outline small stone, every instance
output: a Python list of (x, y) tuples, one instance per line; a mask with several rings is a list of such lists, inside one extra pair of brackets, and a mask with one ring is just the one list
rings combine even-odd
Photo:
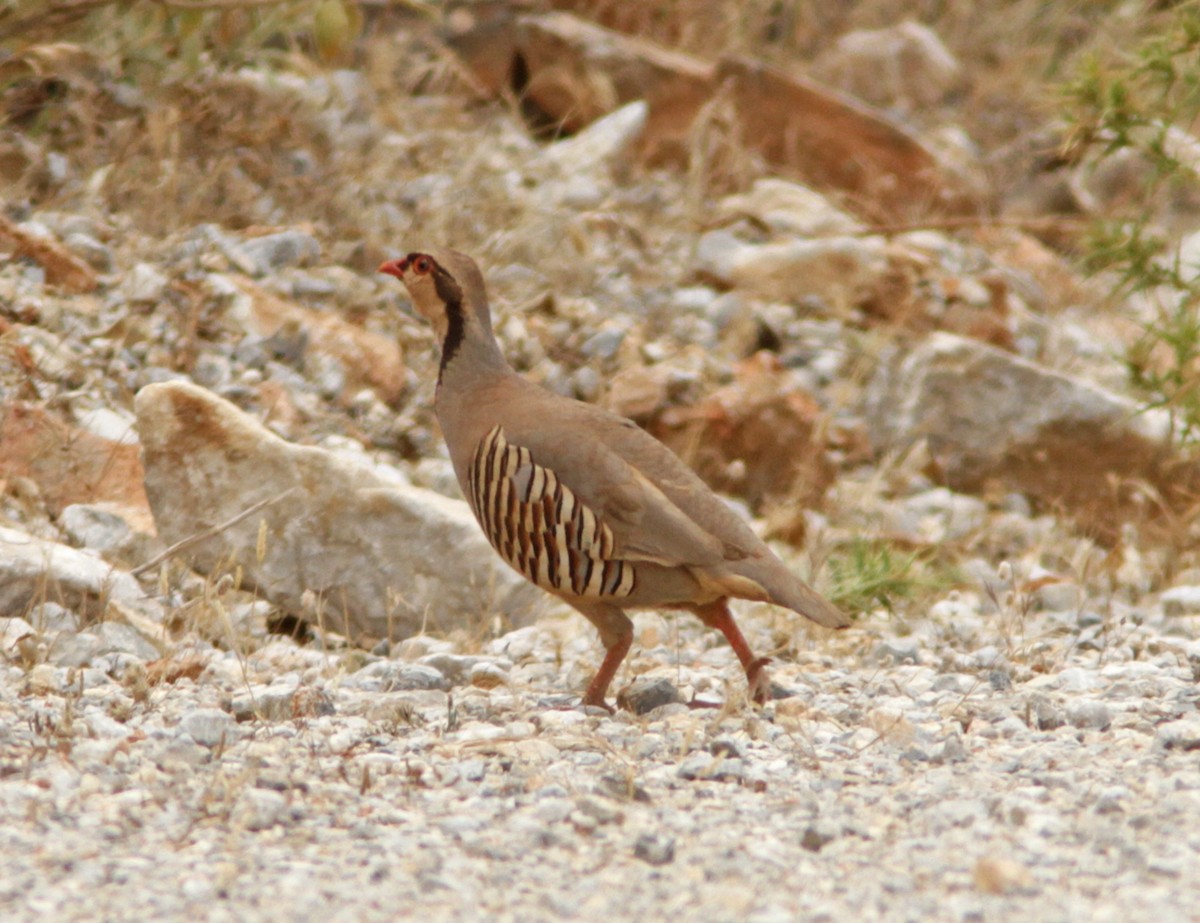
[(320, 259), (322, 250), (319, 242), (310, 234), (295, 230), (287, 230), (250, 239), (240, 242), (239, 249), (254, 263), (256, 275), (266, 275), (275, 270), (290, 266), (306, 265)]
[(46, 156), (45, 169), (47, 178), (52, 185), (59, 186), (65, 183), (71, 174), (71, 161), (63, 154), (57, 151), (49, 151)]
[(571, 380), (574, 392), (579, 399), (593, 403), (601, 394), (603, 383), (598, 371), (590, 366), (585, 366), (576, 370), (571, 376)]
[(56, 601), (86, 617), (100, 618), (105, 615), (97, 600), (115, 600), (148, 615), (161, 615), (161, 607), (147, 596), (135, 578), (92, 555), (68, 546), (44, 540), (0, 525), (0, 612), (25, 612), (44, 599), (48, 585), (55, 588)]
[(276, 678), (270, 685), (252, 685), (246, 692), (235, 697), (232, 702), (231, 711), (237, 721), (245, 721), (257, 718), (268, 721), (281, 721), (293, 718), (292, 700), (299, 687), (299, 679), (295, 674)]
[(291, 718), (309, 718), (325, 716), (336, 714), (336, 707), (330, 696), (322, 689), (312, 686), (302, 685), (295, 692), (291, 698)]
[(79, 546), (96, 552), (105, 557), (120, 555), (130, 549), (135, 541), (135, 534), (127, 521), (119, 515), (101, 507), (89, 504), (72, 504), (62, 511), (60, 522), (72, 542)]
[(726, 197), (719, 203), (719, 213), (725, 220), (750, 216), (776, 233), (800, 238), (857, 233), (862, 225), (848, 214), (835, 206), (829, 199), (807, 186), (774, 177), (765, 177), (755, 181), (749, 192)]
[(762, 298), (796, 304), (813, 295), (834, 303), (854, 301), (878, 283), (887, 270), (886, 247), (881, 239), (846, 236), (834, 236), (805, 240), (793, 239), (761, 244), (745, 243), (727, 230), (713, 230), (702, 236), (696, 245), (694, 270), (702, 277)]
[(287, 807), (286, 797), (281, 793), (267, 789), (247, 788), (242, 793), (235, 811), (235, 820), (248, 830), (257, 831), (268, 829), (278, 823), (283, 817)]
[(143, 262), (135, 265), (118, 288), (118, 293), (130, 302), (148, 304), (160, 301), (163, 297), (170, 280), (153, 266)]
[(591, 359), (610, 359), (615, 355), (627, 338), (629, 332), (623, 327), (608, 327), (593, 334), (581, 345), (580, 350), (584, 357)]
[(154, 752), (152, 757), (156, 766), (165, 772), (189, 772), (204, 764), (211, 758), (210, 751), (186, 735), (167, 741)]
[(666, 678), (647, 681), (636, 681), (629, 687), (621, 691), (617, 697), (618, 706), (639, 715), (643, 715), (665, 705), (681, 703), (683, 699), (677, 688)]
[(123, 739), (129, 737), (132, 732), (125, 725), (100, 711), (92, 711), (85, 716), (84, 720), (89, 732), (92, 737), (102, 739)]
[(377, 692), (412, 690), (445, 690), (450, 688), (450, 684), (440, 671), (430, 666), (385, 660), (369, 664), (345, 679), (342, 684), (348, 687)]
[(1200, 749), (1200, 718), (1188, 717), (1160, 725), (1157, 730), (1156, 740), (1161, 747), (1168, 750), (1196, 751)]
[(489, 647), (491, 653), (503, 656), (516, 664), (533, 658), (548, 645), (549, 641), (544, 628), (535, 624), (513, 630), (492, 641)]
[(675, 857), (675, 842), (674, 838), (659, 834), (641, 834), (635, 842), (633, 852), (635, 857), (655, 866), (665, 865), (673, 861)]
[(406, 638), (393, 646), (392, 653), (396, 659), (405, 660), (419, 660), (435, 653), (450, 653), (453, 646), (448, 641), (421, 634)]
[(1019, 863), (1009, 859), (993, 857), (983, 857), (977, 861), (972, 872), (972, 878), (976, 887), (981, 891), (991, 894), (1007, 894), (1031, 886), (1033, 882), (1032, 876), (1027, 868)]
[(459, 764), (458, 769), (460, 775), (468, 781), (474, 782), (478, 782), (483, 780), (487, 774), (487, 761), (477, 759), (475, 760), (468, 760)]
[(1066, 715), (1068, 723), (1077, 728), (1103, 730), (1108, 728), (1111, 724), (1111, 715), (1108, 706), (1103, 702), (1095, 700), (1085, 700), (1071, 703), (1068, 707)]
[(1161, 598), (1164, 614), (1170, 616), (1178, 616), (1200, 614), (1200, 586), (1177, 586), (1163, 592)]
[(841, 831), (838, 826), (827, 820), (819, 819), (805, 828), (801, 841), (801, 846), (805, 849), (812, 852), (818, 852), (826, 845), (838, 837)]
[(85, 260), (92, 268), (102, 272), (109, 272), (113, 267), (113, 257), (111, 249), (90, 235), (80, 232), (72, 232), (64, 237), (63, 241), (66, 246)]
[(211, 749), (231, 741), (237, 732), (233, 717), (226, 712), (213, 708), (199, 708), (191, 711), (184, 715), (179, 724), (179, 730), (187, 735), (198, 744)]
[(850, 31), (833, 42), (814, 64), (821, 79), (871, 104), (898, 108), (902, 111), (933, 107), (947, 97), (962, 80), (962, 67), (935, 32), (925, 25), (910, 19), (878, 29)]
[(1124, 802), (1131, 796), (1128, 788), (1116, 786), (1102, 791), (1094, 806), (1095, 812), (1102, 815), (1120, 813), (1124, 812)]
[(1051, 612), (1058, 612), (1077, 611), (1082, 604), (1084, 599), (1083, 589), (1076, 584), (1063, 580), (1053, 582), (1042, 585), (1035, 592), (1036, 599), (1042, 609)]
[(707, 746), (708, 752), (717, 755), (742, 759), (744, 756), (743, 750), (736, 740), (728, 737), (720, 737), (710, 742)]
[(600, 778), (597, 784), (597, 790), (602, 794), (619, 801), (630, 802), (650, 803), (652, 799), (646, 789), (631, 778), (623, 776), (608, 775)]
[(131, 415), (105, 407), (96, 407), (77, 413), (76, 421), (81, 429), (101, 438), (123, 445), (138, 445), (135, 419)]
[(727, 758), (719, 754), (715, 755), (706, 751), (694, 751), (678, 767), (677, 774), (681, 779), (692, 780), (736, 781), (745, 777), (746, 772), (744, 760), (736, 758)]
[(440, 672), (450, 684), (457, 685), (467, 681), (471, 670), (480, 660), (478, 656), (457, 654), (449, 652), (435, 652), (419, 658), (418, 662), (423, 665), (431, 667)]
[(505, 685), (509, 679), (507, 671), (497, 664), (492, 662), (481, 662), (473, 666), (469, 672), (469, 680), (472, 685), (479, 688), (488, 689), (496, 688)]
[(891, 526), (894, 531), (920, 537), (924, 541), (935, 543), (961, 540), (981, 530), (987, 522), (987, 504), (979, 498), (957, 493), (941, 487), (924, 491), (906, 499), (897, 505)]
[(624, 812), (619, 805), (606, 799), (589, 796), (585, 796), (580, 798), (576, 806), (577, 812), (591, 817), (600, 825), (615, 823), (620, 823), (624, 821)]
[(36, 627), (38, 631), (45, 633), (68, 632), (77, 632), (80, 627), (80, 619), (77, 613), (56, 603), (47, 601), (36, 607), (30, 614), (29, 622)]
[(97, 626), (74, 634), (60, 634), (51, 648), (48, 659), (57, 666), (78, 667), (88, 665), (104, 655), (114, 653), (125, 654), (139, 660), (147, 662), (159, 658), (159, 650), (131, 626), (115, 622), (105, 622)]
[(1061, 709), (1043, 695), (1034, 695), (1029, 704), (1032, 720), (1032, 726), (1039, 730), (1045, 731), (1052, 730), (1062, 727), (1066, 722), (1066, 718)]
[(180, 885), (180, 890), (184, 898), (191, 903), (206, 904), (212, 900), (216, 893), (213, 884), (202, 875), (194, 874), (184, 878)]
[(909, 663), (914, 664), (919, 663), (920, 641), (915, 637), (885, 639), (876, 649), (876, 656), (881, 659), (890, 661), (896, 664), (904, 664)]
[(6, 652), (15, 647), (22, 639), (36, 634), (35, 630), (31, 624), (24, 619), (19, 617), (0, 618), (0, 652)]
[(952, 732), (946, 739), (941, 748), (932, 758), (932, 762), (936, 764), (945, 764), (965, 762), (969, 756), (961, 737), (957, 732)]

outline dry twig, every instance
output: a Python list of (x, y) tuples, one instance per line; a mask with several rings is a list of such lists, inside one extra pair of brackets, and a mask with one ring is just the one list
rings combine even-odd
[(152, 569), (170, 557), (200, 542), (217, 535), (241, 522), (255, 513), (282, 500), (296, 491), (297, 487), (292, 487), (274, 496), (261, 500), (222, 523), (213, 526), (180, 540), (146, 562), (131, 570), (132, 575), (138, 576)]

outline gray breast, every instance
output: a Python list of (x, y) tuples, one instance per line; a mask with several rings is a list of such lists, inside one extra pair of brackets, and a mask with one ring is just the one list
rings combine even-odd
[(611, 529), (558, 478), (554, 471), (535, 462), (528, 448), (509, 444), (500, 425), (495, 427), (479, 442), (468, 472), (468, 500), (490, 543), (510, 566), (544, 589), (557, 593), (596, 598), (625, 598), (632, 593), (637, 583), (633, 563), (614, 557), (614, 541)]

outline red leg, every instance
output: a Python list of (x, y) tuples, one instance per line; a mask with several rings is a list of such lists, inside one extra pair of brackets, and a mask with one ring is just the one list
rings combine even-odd
[(767, 657), (755, 657), (749, 646), (729, 611), (727, 598), (721, 598), (707, 605), (695, 607), (692, 611), (707, 625), (721, 631), (727, 639), (742, 665), (747, 677), (750, 694), (755, 702), (762, 704), (770, 699), (769, 678), (765, 668), (771, 659)]
[(614, 675), (630, 649), (633, 638), (632, 623), (621, 609), (607, 605), (596, 605), (585, 608), (575, 607), (597, 627), (606, 652), (605, 657), (583, 696), (583, 705), (600, 707), (612, 712), (612, 708), (605, 703), (605, 697)]

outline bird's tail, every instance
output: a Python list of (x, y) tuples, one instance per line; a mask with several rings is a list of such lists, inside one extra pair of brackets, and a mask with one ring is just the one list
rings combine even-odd
[[(782, 562), (773, 557), (746, 562), (750, 566), (730, 568), (742, 579), (761, 587), (767, 601), (791, 609), (818, 624), (831, 629), (845, 629), (851, 624), (849, 617), (831, 602), (823, 597), (802, 580), (794, 575)], [(763, 597), (759, 594), (748, 592), (736, 592), (731, 595), (752, 599)]]

